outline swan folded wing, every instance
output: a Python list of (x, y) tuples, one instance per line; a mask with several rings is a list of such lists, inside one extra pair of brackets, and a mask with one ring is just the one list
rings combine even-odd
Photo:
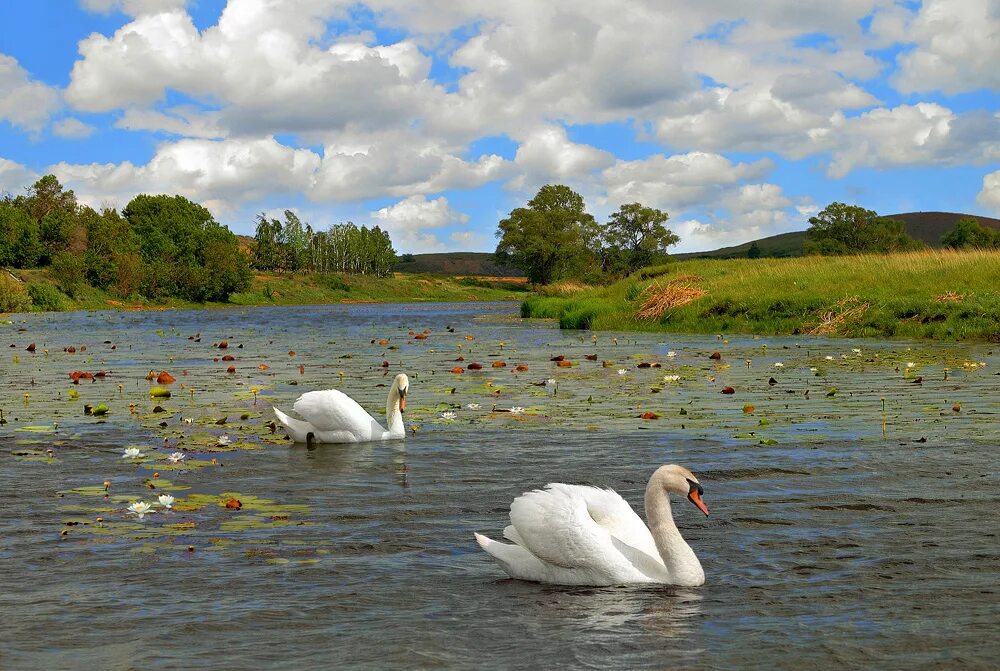
[(576, 494), (585, 500), (588, 512), (595, 522), (621, 543), (645, 555), (652, 561), (662, 566), (662, 561), (654, 539), (646, 524), (626, 501), (616, 491), (585, 486), (555, 485), (561, 487), (574, 489)]
[(302, 417), (320, 431), (346, 431), (354, 435), (366, 435), (372, 431), (373, 425), (378, 426), (373, 417), (351, 398), (338, 390), (330, 389), (308, 392), (301, 395), (293, 405), (293, 409)]
[[(550, 484), (543, 490), (536, 490), (520, 496), (511, 504), (510, 519), (522, 546), (547, 563), (561, 567), (586, 570), (610, 576), (622, 576), (637, 570), (636, 566), (616, 548), (609, 529), (597, 521), (588, 508), (588, 498), (592, 492), (603, 492), (593, 488), (554, 484)], [(608, 511), (603, 509), (597, 513), (606, 520)], [(627, 509), (634, 515), (626, 502), (622, 501)]]

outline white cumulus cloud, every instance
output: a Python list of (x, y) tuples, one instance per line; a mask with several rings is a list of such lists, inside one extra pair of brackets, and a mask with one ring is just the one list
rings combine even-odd
[(983, 186), (977, 197), (977, 202), (984, 207), (989, 209), (1000, 215), (1000, 170), (984, 175), (983, 182)]
[(45, 84), (31, 79), (15, 58), (0, 53), (0, 121), (6, 120), (12, 124), (33, 132), (39, 132), (48, 121), (50, 117), (60, 106), (60, 96), (56, 89)]
[[(396, 249), (400, 251), (414, 253), (446, 251), (447, 247), (434, 233), (427, 231), (456, 224), (463, 225), (469, 221), (468, 215), (453, 210), (445, 197), (429, 200), (423, 195), (409, 197), (391, 206), (385, 207), (371, 213), (372, 219), (388, 231)], [(466, 242), (470, 239), (461, 232), (452, 235), (452, 240), (459, 243)]]

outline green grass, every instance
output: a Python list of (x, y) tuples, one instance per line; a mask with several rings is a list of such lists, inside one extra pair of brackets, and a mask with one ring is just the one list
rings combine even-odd
[(292, 305), (355, 302), (442, 302), (520, 300), (525, 296), (526, 286), (502, 279), (460, 278), (432, 275), (397, 274), (387, 278), (356, 275), (340, 275), (300, 274), (288, 275), (266, 274), (256, 275), (248, 291), (234, 294), (228, 303), (197, 303), (173, 298), (153, 301), (142, 297), (123, 299), (88, 285), (82, 286), (72, 298), (59, 290), (47, 269), (16, 270), (25, 287), (33, 288), (34, 295), (44, 298), (43, 304), (32, 306), (36, 310), (155, 309), (212, 307), (239, 305)]
[[(816, 332), (845, 337), (907, 337), (954, 340), (977, 339), (1000, 341), (1000, 253), (993, 251), (964, 251), (936, 250), (883, 256), (811, 257), (780, 259), (687, 260), (641, 271), (610, 286), (530, 296), (522, 305), (522, 316), (556, 318), (562, 328), (590, 328), (600, 330), (633, 330), (702, 333), (794, 334)], [(660, 319), (645, 321), (634, 316), (654, 288), (682, 276), (693, 276), (690, 283), (706, 291), (706, 295), (688, 304), (667, 310)], [(947, 295), (961, 300), (941, 300)]]

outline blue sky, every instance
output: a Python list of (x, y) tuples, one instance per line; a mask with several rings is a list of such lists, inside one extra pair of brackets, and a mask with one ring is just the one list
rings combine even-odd
[(569, 1), (284, 0), (41, 0), (6, 4), (0, 42), (0, 192), (18, 193), (41, 175), (53, 172), (88, 205), (122, 207), (137, 193), (178, 193), (204, 204), (235, 232), (252, 234), (255, 214), (292, 209), (317, 229), (346, 220), (389, 228), (398, 252), (494, 249), (496, 223), (547, 183), (565, 183), (580, 192), (599, 221), (626, 202), (641, 202), (667, 211), (681, 251), (709, 249), (807, 226), (807, 217), (836, 199), (885, 213), (941, 209), (1000, 217), (1000, 3), (995, 0), (847, 0), (827, 6), (790, 0), (758, 2)]

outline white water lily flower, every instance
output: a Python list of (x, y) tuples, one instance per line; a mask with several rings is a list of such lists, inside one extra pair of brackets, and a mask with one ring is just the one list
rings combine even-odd
[(524, 413), (525, 409), (523, 407), (517, 406), (513, 406), (515, 407), (510, 408), (510, 413), (514, 415), (519, 415)]
[(470, 403), (466, 405), (466, 408), (470, 410), (477, 410), (481, 408), (481, 405), (478, 403)]
[(814, 373), (819, 371), (818, 370), (816, 367), (815, 367), (811, 367), (809, 370)]
[(831, 355), (828, 355), (824, 357), (826, 358), (824, 359), (828, 360), (832, 360), (835, 358)]
[(188, 424), (193, 424), (193, 418), (183, 418), (183, 423)]
[(550, 378), (545, 380), (544, 384), (546, 385), (544, 386), (556, 386), (558, 381), (554, 378)]
[(457, 415), (454, 411), (446, 411), (441, 414), (441, 418), (445, 420), (452, 420), (456, 419)]
[(669, 358), (673, 358), (677, 356), (675, 351), (668, 351), (666, 355)]
[(665, 382), (676, 382), (680, 380), (680, 375), (667, 375), (663, 378)]
[(856, 354), (861, 354), (862, 350), (859, 348), (854, 348), (853, 347), (852, 352)]
[(139, 447), (126, 447), (120, 458), (132, 459), (136, 459), (140, 458), (144, 456)]
[(619, 375), (625, 375), (629, 372), (628, 371), (627, 369), (618, 369), (618, 371), (617, 371)]
[(913, 362), (909, 362), (906, 364), (906, 368), (910, 369), (914, 368), (916, 364)]
[(772, 365), (776, 368), (782, 368), (784, 367), (784, 363), (782, 362), (776, 362)]
[(129, 505), (127, 509), (128, 511), (137, 515), (140, 520), (142, 520), (146, 514), (151, 514), (152, 510), (152, 506), (144, 501), (137, 501)]
[(223, 434), (218, 438), (217, 442), (217, 446), (227, 446), (231, 444), (231, 440), (227, 434)]
[(159, 503), (166, 508), (170, 509), (175, 500), (173, 496), (169, 494), (161, 494), (158, 498)]
[(174, 452), (167, 457), (168, 461), (175, 464), (181, 463), (185, 459), (186, 455), (181, 452)]

